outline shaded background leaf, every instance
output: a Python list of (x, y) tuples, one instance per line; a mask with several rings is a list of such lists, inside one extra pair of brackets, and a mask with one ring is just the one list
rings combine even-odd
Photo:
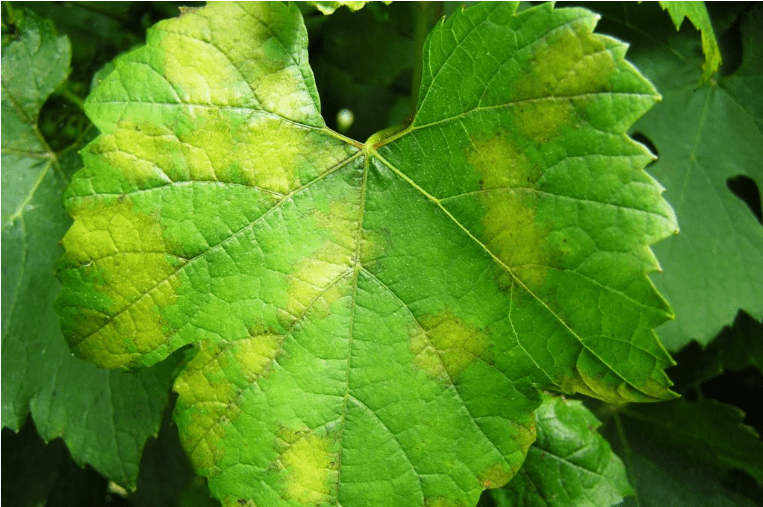
[(759, 321), (763, 316), (763, 227), (757, 217), (760, 212), (752, 209), (729, 188), (729, 183), (741, 176), (759, 204), (759, 189), (763, 181), (763, 135), (761, 129), (761, 111), (763, 96), (750, 92), (761, 88), (761, 42), (754, 32), (761, 22), (761, 7), (756, 6), (742, 16), (741, 27), (743, 54), (740, 68), (696, 89), (702, 61), (698, 34), (685, 25), (677, 35), (670, 27), (670, 21), (655, 5), (601, 4), (602, 26), (625, 39), (633, 41), (628, 57), (658, 86), (664, 100), (635, 124), (634, 129), (650, 140), (660, 159), (648, 169), (666, 188), (665, 198), (675, 207), (681, 229), (679, 235), (655, 246), (654, 250), (664, 270), (664, 275), (654, 277), (655, 284), (674, 306), (676, 319), (659, 327), (660, 338), (669, 350), (678, 350), (693, 340), (707, 345), (726, 324), (730, 325), (740, 308)]
[(61, 253), (59, 238), (71, 223), (61, 205), (61, 191), (71, 171), (81, 164), (75, 151), (86, 132), (76, 132), (76, 143), (60, 152), (53, 151), (38, 127), (38, 118), (43, 105), (54, 90), (64, 86), (69, 73), (70, 45), (66, 36), (56, 36), (53, 24), (30, 11), (14, 10), (4, 21), (9, 19), (14, 32), (6, 34), (3, 41), (2, 136), (3, 249), (2, 324), (2, 425), (19, 431), (30, 412), (39, 433), (47, 440), (63, 437), (76, 462), (92, 464), (99, 472), (127, 487), (134, 487), (143, 446), (147, 437), (156, 433), (167, 403), (175, 358), (156, 368), (134, 374), (100, 370), (89, 364), (73, 358), (63, 339), (52, 305), (60, 286), (53, 273), (56, 259)]
[(717, 72), (722, 63), (722, 58), (721, 53), (705, 3), (701, 1), (688, 1), (684, 2), (666, 1), (661, 1), (660, 4), (669, 14), (677, 30), (679, 30), (684, 18), (688, 18), (691, 22), (701, 33), (702, 47), (705, 57), (705, 61), (702, 66), (703, 72), (699, 85), (706, 83)]
[(630, 481), (636, 492), (636, 497), (627, 499), (622, 505), (642, 507), (672, 505), (679, 507), (752, 506), (763, 502), (763, 488), (748, 476), (734, 470), (740, 466), (760, 477), (761, 443), (757, 436), (741, 424), (741, 412), (734, 407), (716, 402), (690, 402), (677, 400), (654, 406), (629, 406), (608, 423), (607, 435), (613, 447), (626, 464)]

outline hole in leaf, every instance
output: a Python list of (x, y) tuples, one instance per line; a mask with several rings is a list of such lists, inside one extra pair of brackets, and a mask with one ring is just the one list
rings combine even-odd
[(759, 222), (763, 223), (763, 211), (761, 207), (761, 195), (758, 186), (754, 180), (744, 175), (739, 175), (727, 180), (727, 187), (748, 206)]

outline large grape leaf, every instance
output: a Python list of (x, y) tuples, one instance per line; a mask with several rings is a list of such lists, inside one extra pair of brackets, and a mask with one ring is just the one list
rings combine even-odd
[(326, 129), (307, 56), (305, 30), (297, 7), (274, 3), (220, 4), (158, 24), (148, 33), (146, 46), (117, 59), (114, 70), (87, 100), (86, 111), (103, 134), (83, 151), (84, 165), (65, 192), (65, 205), (75, 221), (65, 238), (59, 274), (64, 287), (56, 307), (74, 353), (110, 368), (152, 365), (183, 345), (194, 343), (198, 352), (177, 378), (175, 419), (195, 470), (209, 478), (210, 490), (227, 505), (466, 505), (476, 503), (483, 488), (502, 486), (517, 471), (534, 436), (533, 410), (540, 404), (537, 387), (583, 392), (610, 401), (663, 399), (671, 396), (663, 369), (671, 362), (652, 329), (672, 314), (645, 274), (659, 268), (648, 245), (676, 231), (673, 212), (643, 168), (653, 155), (625, 135), (626, 128), (659, 99), (654, 89), (624, 58), (624, 43), (592, 33), (597, 17), (586, 10), (541, 6), (516, 14), (516, 4), (482, 4), (453, 14), (427, 38), (418, 114), (407, 130), (373, 136), (364, 145)]
[[(648, 169), (666, 188), (666, 198), (674, 206), (681, 225), (681, 234), (656, 246), (655, 251), (665, 271), (665, 276), (655, 277), (655, 284), (667, 297), (676, 312), (676, 319), (660, 327), (660, 337), (669, 350), (678, 350), (694, 339), (705, 346), (727, 325), (731, 324), (740, 308), (758, 320), (763, 319), (763, 227), (747, 205), (732, 192), (727, 182), (741, 175), (763, 185), (763, 96), (757, 92), (763, 84), (763, 45), (755, 30), (763, 22), (762, 9), (758, 6), (741, 20), (743, 54), (742, 64), (732, 73), (697, 89), (701, 71), (700, 42), (695, 32), (684, 30), (663, 39), (654, 34), (671, 33), (655, 26), (656, 5), (625, 6), (625, 14), (613, 9), (604, 16), (618, 25), (607, 24), (607, 29), (618, 29), (618, 35), (634, 42), (629, 56), (647, 76), (655, 82), (664, 95), (664, 100), (637, 122), (635, 129), (647, 136), (655, 145), (660, 158)], [(645, 36), (647, 27), (655, 29)]]
[(612, 452), (608, 443), (597, 431), (601, 423), (580, 401), (565, 400), (561, 397), (544, 395), (542, 404), (536, 412), (537, 441), (529, 448), (526, 460), (519, 472), (504, 488), (490, 490), (484, 494), (478, 506), (511, 507), (531, 506), (544, 507), (610, 507), (632, 493), (622, 461)]
[(46, 441), (62, 436), (74, 459), (81, 465), (88, 463), (109, 478), (129, 487), (134, 487), (142, 449), (148, 436), (156, 433), (169, 398), (171, 360), (163, 365), (134, 374), (103, 370), (73, 357), (63, 337), (52, 305), (60, 286), (54, 274), (55, 261), (62, 253), (59, 240), (71, 223), (60, 203), (61, 193), (67, 179), (64, 158), (52, 151), (38, 128), (38, 117), (45, 101), (68, 77), (71, 52), (68, 38), (57, 35), (53, 24), (26, 10), (14, 10), (10, 22), (17, 31), (2, 49), (2, 425), (18, 431), (31, 411), (37, 430)]

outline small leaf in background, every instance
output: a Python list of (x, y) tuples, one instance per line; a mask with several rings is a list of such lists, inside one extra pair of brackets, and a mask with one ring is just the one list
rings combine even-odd
[[(694, 339), (705, 346), (726, 326), (731, 324), (740, 308), (759, 321), (763, 316), (763, 228), (754, 211), (729, 188), (729, 183), (742, 175), (751, 187), (748, 192), (757, 195), (763, 184), (763, 97), (757, 90), (762, 89), (763, 41), (756, 34), (763, 21), (763, 8), (757, 6), (742, 18), (741, 30), (744, 52), (741, 66), (729, 75), (696, 89), (699, 69), (697, 34), (684, 29), (677, 34), (659, 26), (660, 21), (669, 26), (668, 19), (652, 4), (624, 6), (625, 14), (603, 3), (608, 28), (624, 39), (634, 41), (627, 55), (654, 82), (663, 95), (663, 101), (636, 123), (633, 129), (651, 140), (660, 158), (647, 169), (666, 187), (665, 197), (675, 208), (681, 233), (655, 246), (654, 250), (665, 273), (654, 277), (654, 283), (675, 309), (676, 319), (661, 326), (658, 334), (669, 350), (678, 350)], [(659, 45), (652, 40), (662, 34)], [(644, 36), (649, 31), (658, 35)]]
[(26, 10), (12, 10), (15, 36), (4, 38), (2, 60), (2, 420), (2, 425), (19, 431), (30, 411), (39, 433), (46, 441), (62, 436), (78, 464), (88, 463), (107, 477), (127, 487), (134, 487), (143, 446), (147, 437), (156, 433), (168, 399), (174, 358), (156, 368), (133, 374), (100, 370), (89, 364), (73, 358), (64, 340), (52, 305), (60, 286), (53, 273), (56, 260), (62, 251), (58, 240), (71, 224), (61, 204), (61, 192), (71, 165), (81, 165), (72, 148), (63, 157), (52, 151), (37, 126), (40, 110), (53, 91), (64, 84), (69, 73), (70, 46), (67, 37), (56, 35), (53, 24)]
[[(426, 42), (419, 110), (410, 128), (393, 136), (375, 135), (364, 146), (326, 128), (307, 54), (306, 31), (297, 7), (273, 3), (216, 3), (151, 28), (145, 46), (116, 59), (114, 69), (88, 98), (85, 109), (102, 134), (83, 151), (84, 165), (65, 192), (65, 205), (76, 221), (63, 240), (66, 251), (58, 266), (64, 288), (57, 303), (63, 329), (75, 353), (105, 367), (150, 366), (186, 344), (196, 344), (196, 354), (178, 376), (176, 416), (181, 440), (197, 472), (209, 478), (210, 491), (226, 505), (325, 504), (395, 506), (474, 504), (484, 488), (503, 486), (518, 469), (534, 436), (533, 410), (539, 405), (537, 386), (583, 392), (610, 401), (664, 399), (673, 396), (663, 369), (672, 363), (652, 330), (672, 314), (646, 275), (658, 267), (648, 245), (675, 232), (675, 215), (643, 168), (652, 155), (626, 135), (627, 128), (659, 98), (653, 87), (624, 59), (624, 43), (592, 33), (598, 17), (583, 9), (555, 9), (549, 4), (515, 14), (516, 4), (483, 4), (457, 12), (433, 30)], [(490, 52), (490, 58), (475, 60), (472, 55)]]
[(669, 14), (677, 30), (679, 30), (684, 18), (688, 18), (695, 27), (701, 32), (702, 48), (705, 57), (705, 61), (702, 66), (703, 71), (700, 84), (705, 84), (719, 69), (722, 63), (722, 58), (721, 53), (705, 3), (701, 1), (661, 1), (660, 4)]
[(601, 424), (591, 412), (579, 401), (566, 400), (560, 397), (544, 395), (543, 403), (536, 413), (537, 441), (530, 447), (525, 462), (517, 475), (503, 488), (486, 491), (479, 506), (511, 507), (528, 506), (571, 507), (608, 507), (619, 502), (625, 497), (633, 494), (622, 462), (611, 450), (609, 444), (597, 431)]

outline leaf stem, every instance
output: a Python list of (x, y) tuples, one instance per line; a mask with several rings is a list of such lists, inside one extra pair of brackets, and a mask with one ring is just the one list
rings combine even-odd
[(405, 123), (410, 123), (408, 120), (412, 121), (416, 113), (419, 97), (419, 90), (421, 82), (423, 69), (423, 49), (429, 27), (429, 21), (432, 2), (411, 2), (411, 8), (413, 9), (414, 29), (414, 58), (413, 73), (411, 87), (411, 99), (409, 113)]

